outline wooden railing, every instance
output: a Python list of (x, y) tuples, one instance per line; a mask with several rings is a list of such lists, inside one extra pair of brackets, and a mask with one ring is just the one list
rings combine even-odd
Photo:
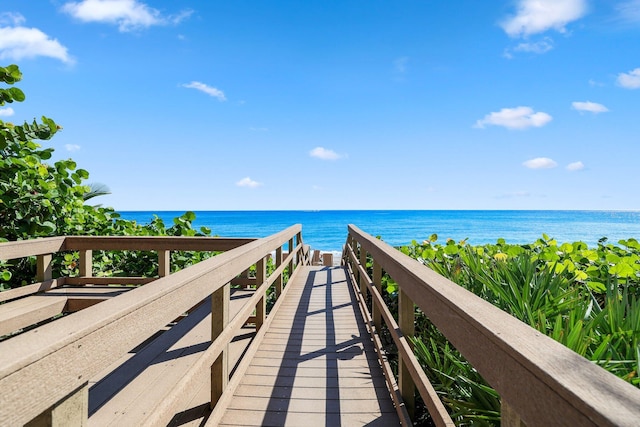
[[(145, 284), (156, 278), (142, 277), (92, 277), (92, 250), (125, 250), (158, 252), (158, 278), (170, 275), (169, 251), (228, 251), (255, 240), (247, 238), (179, 237), (153, 236), (154, 237), (77, 236), (55, 237), (0, 243), (0, 259), (5, 261), (32, 256), (37, 258), (36, 283), (0, 292), (0, 302), (6, 301), (43, 291), (66, 284), (80, 285), (89, 283), (96, 284), (106, 283), (111, 284)], [(79, 255), (79, 275), (75, 277), (66, 277), (52, 278), (52, 265), (53, 255), (65, 251), (77, 251)]]
[[(157, 251), (159, 262), (158, 279), (108, 300), (0, 342), (0, 355), (4, 356), (0, 369), (0, 425), (85, 425), (87, 418), (88, 380), (159, 330), (208, 297), (212, 296), (212, 343), (200, 356), (195, 366), (172, 390), (172, 396), (178, 396), (199, 376), (212, 374), (211, 406), (222, 396), (229, 377), (226, 360), (230, 341), (250, 317), (254, 318), (257, 331), (265, 321), (267, 288), (274, 286), (276, 295), (283, 293), (283, 272), (288, 268), (289, 278), (296, 274), (298, 265), (309, 264), (308, 248), (303, 245), (300, 224), (263, 239), (186, 238), (180, 237), (57, 237), (0, 244), (0, 259), (7, 260), (37, 255), (38, 283), (0, 293), (0, 301), (8, 301), (67, 283), (78, 284), (147, 283), (149, 278), (92, 278), (92, 250), (124, 250)], [(229, 305), (230, 283), (254, 266), (256, 290), (239, 314), (229, 321)], [(52, 278), (51, 263), (53, 254), (62, 251), (80, 251), (80, 278)], [(224, 252), (183, 270), (170, 275), (169, 254), (171, 250)], [(164, 422), (171, 417), (171, 400), (164, 402), (152, 412), (150, 422)], [(275, 251), (275, 270), (267, 277), (266, 260)], [(283, 246), (288, 244), (288, 255), (283, 260)]]
[[(414, 356), (408, 337), (413, 336), (415, 306), (419, 307), (433, 323), (502, 397), (502, 426), (637, 426), (640, 421), (640, 390), (627, 383), (506, 313), (388, 245), (350, 224), (344, 258), (353, 281), (359, 288), (361, 304), (368, 316), (367, 298), (372, 298), (371, 330), (378, 333), (383, 318), (398, 348), (399, 361), (397, 386), (393, 377), (388, 375), (393, 396), (399, 406), (403, 424), (410, 423), (409, 416), (413, 410), (414, 389), (418, 390), (436, 424), (440, 426), (454, 425)], [(399, 304), (397, 322), (392, 316), (380, 295), (383, 272), (392, 277), (399, 286), (398, 296)], [(373, 274), (371, 279), (366, 268), (367, 256), (373, 260)], [(374, 334), (376, 345), (381, 348), (380, 339)], [(387, 365), (387, 374), (392, 371)]]

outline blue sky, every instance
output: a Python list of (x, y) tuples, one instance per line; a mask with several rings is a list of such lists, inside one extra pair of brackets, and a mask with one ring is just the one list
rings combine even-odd
[(107, 184), (113, 193), (100, 201), (119, 210), (423, 209), (640, 209), (638, 166), (640, 152), (640, 0), (388, 1), (379, 0), (229, 1), (158, 0), (10, 1), (0, 1), (0, 63), (20, 65), (27, 101), (0, 108), (1, 120), (19, 122), (46, 114), (65, 128), (51, 142), (59, 159), (71, 157), (91, 173), (90, 180)]

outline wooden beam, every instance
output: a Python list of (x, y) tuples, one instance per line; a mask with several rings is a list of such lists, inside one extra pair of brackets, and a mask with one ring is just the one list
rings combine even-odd
[(322, 256), (322, 265), (330, 267), (333, 266), (334, 262), (333, 261), (333, 254), (331, 253), (323, 253)]
[(0, 260), (9, 260), (31, 256), (55, 253), (64, 250), (65, 237), (51, 237), (49, 238), (41, 238), (0, 243)]
[[(382, 289), (382, 267), (374, 258), (373, 263), (373, 283), (378, 292), (381, 293)], [(372, 320), (374, 324), (376, 332), (380, 334), (381, 328), (381, 316), (380, 309), (377, 304), (373, 303), (372, 306)]]
[[(229, 321), (230, 283), (216, 290), (212, 295), (211, 309), (212, 315), (212, 341), (219, 337), (228, 325)], [(229, 345), (228, 343), (216, 359), (211, 368), (211, 408), (214, 408), (220, 398), (225, 391), (229, 378)]]
[[(367, 280), (365, 279), (367, 279), (366, 275), (360, 275), (360, 282), (359, 280), (360, 288), (360, 292), (362, 295), (365, 302), (367, 299), (367, 283), (366, 285)], [(359, 262), (363, 269), (366, 271), (367, 251), (362, 248), (361, 247)]]
[[(413, 353), (413, 345), (409, 338), (413, 337), (415, 332), (414, 317), (415, 310), (413, 301), (402, 289), (401, 285), (398, 294), (398, 325), (402, 334), (407, 339), (412, 355)], [(408, 412), (411, 418), (415, 420), (415, 384), (410, 372), (407, 362), (401, 357), (399, 358), (398, 373), (399, 379), (398, 383)]]
[(82, 277), (92, 277), (92, 254), (93, 254), (92, 250), (80, 250), (79, 253), (79, 275)]
[[(260, 330), (264, 323), (266, 314), (266, 294), (265, 293), (261, 299), (258, 302), (256, 306), (256, 320), (255, 324), (256, 326), (256, 332)], [(266, 278), (266, 265), (265, 258), (261, 258), (256, 264), (256, 278), (257, 288), (267, 286), (265, 282)]]
[[(282, 274), (278, 274), (274, 283), (275, 287), (276, 297), (277, 298), (281, 295), (283, 287), (283, 278)], [(275, 264), (276, 269), (282, 265), (282, 246), (281, 246), (276, 249)]]
[(52, 407), (39, 415), (24, 426), (27, 427), (65, 427), (72, 426), (83, 427), (87, 426), (88, 420), (88, 391), (89, 387), (86, 383)]
[(288, 268), (288, 272), (289, 276), (291, 276), (294, 270), (294, 260), (293, 253), (292, 253), (294, 249), (294, 241), (292, 237), (288, 242), (288, 253), (287, 257), (289, 258)]
[(0, 302), (8, 301), (14, 299), (41, 292), (58, 287), (63, 286), (66, 282), (67, 278), (59, 278), (55, 279), (49, 280), (24, 286), (17, 288), (7, 290), (0, 292)]
[(158, 276), (161, 277), (170, 276), (170, 251), (161, 249), (157, 251), (158, 253)]
[(164, 236), (68, 236), (65, 239), (65, 250), (83, 250), (87, 249), (98, 250), (131, 250), (148, 251), (167, 250), (190, 251), (227, 251), (257, 240), (249, 238), (229, 238), (207, 237)]
[(64, 283), (70, 285), (80, 285), (80, 286), (89, 284), (96, 285), (143, 285), (159, 279), (155, 277), (89, 277), (91, 278), (83, 277), (68, 277), (64, 279)]
[(42, 254), (37, 256), (37, 268), (36, 279), (38, 282), (42, 282), (47, 281), (52, 279), (52, 254)]
[(519, 416), (511, 406), (503, 399), (501, 401), (501, 421), (500, 423), (501, 427), (526, 427), (526, 426)]
[(63, 294), (61, 295), (33, 295), (17, 300), (4, 303), (0, 307), (0, 336), (11, 333), (51, 318), (62, 313), (67, 301), (67, 297)]

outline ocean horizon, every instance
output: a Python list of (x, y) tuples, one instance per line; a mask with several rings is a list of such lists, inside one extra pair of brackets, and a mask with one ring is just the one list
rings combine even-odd
[[(621, 239), (640, 238), (640, 211), (624, 210), (455, 210), (318, 210), (246, 211), (195, 211), (194, 228), (205, 226), (212, 230), (212, 235), (224, 237), (265, 237), (298, 223), (302, 224), (303, 241), (314, 249), (329, 252), (340, 252), (346, 240), (348, 224), (354, 224), (369, 234), (380, 237), (392, 246), (408, 245), (412, 240), (422, 241), (437, 233), (439, 242), (444, 242), (449, 238), (459, 241), (465, 239), (472, 245), (495, 243), (500, 237), (511, 243), (531, 243), (545, 234), (562, 242), (582, 241), (594, 247), (601, 238), (607, 237), (608, 242), (616, 244)], [(173, 224), (172, 220), (187, 211), (174, 210), (170, 211), (118, 211), (122, 217), (143, 224), (149, 223), (155, 214), (169, 226)]]

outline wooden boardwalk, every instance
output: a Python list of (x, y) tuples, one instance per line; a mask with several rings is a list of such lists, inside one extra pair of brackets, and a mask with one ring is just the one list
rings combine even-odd
[[(0, 292), (0, 352), (7, 359), (0, 367), (0, 426), (201, 426), (383, 426), (412, 424), (410, 417), (417, 391), (436, 425), (455, 425), (415, 356), (409, 338), (414, 335), (416, 310), (422, 311), (501, 396), (501, 424), (506, 427), (527, 425), (638, 426), (640, 397), (638, 389), (378, 239), (349, 224), (342, 267), (309, 267), (309, 248), (302, 243), (302, 226), (297, 224), (268, 237), (253, 239), (159, 236), (130, 237), (112, 236), (64, 236), (0, 243), (0, 261), (36, 257), (36, 283)], [(157, 277), (93, 277), (93, 251), (123, 251), (157, 252), (158, 261)], [(398, 351), (397, 383), (387, 363), (381, 367), (373, 348), (381, 348), (379, 335), (370, 340), (366, 318), (385, 325)], [(222, 252), (188, 268), (171, 274), (171, 251)], [(53, 278), (54, 255), (77, 250), (80, 276)], [(392, 314), (380, 292), (385, 273), (399, 285), (397, 316)], [(264, 318), (266, 293), (275, 290), (268, 298), (278, 297), (270, 314)], [(360, 296), (374, 304), (373, 314), (360, 312)], [(267, 260), (275, 251), (276, 268), (267, 276)], [(396, 410), (381, 371), (388, 373)], [(250, 288), (230, 289), (228, 283)], [(360, 287), (351, 286), (354, 274)], [(285, 270), (292, 276), (283, 280)]]
[(219, 425), (230, 426), (385, 426), (399, 425), (399, 420), (384, 380), (383, 374), (361, 314), (355, 294), (342, 267), (302, 267), (302, 271), (293, 279), (283, 302), (223, 415)]

